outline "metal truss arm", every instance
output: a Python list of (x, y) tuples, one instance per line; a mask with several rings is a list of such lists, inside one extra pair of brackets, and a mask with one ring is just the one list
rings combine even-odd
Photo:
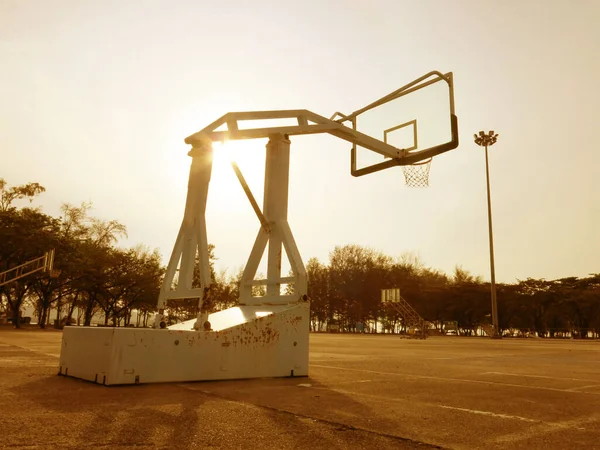
[[(207, 138), (213, 142), (221, 142), (234, 140), (268, 138), (273, 135), (281, 134), (289, 136), (328, 133), (345, 140), (359, 145), (384, 156), (395, 158), (406, 152), (372, 137), (307, 110), (279, 110), (273, 111), (238, 112), (227, 113), (218, 120), (199, 132), (187, 137), (184, 142), (193, 146)], [(260, 128), (240, 129), (239, 122), (257, 120), (276, 120), (278, 119), (292, 119), (298, 121), (297, 125), (276, 126)], [(216, 130), (226, 124), (227, 129), (223, 131)]]
[[(437, 71), (432, 71), (363, 108), (348, 115), (337, 112), (329, 119), (304, 109), (290, 110), (235, 112), (227, 113), (202, 130), (186, 138), (185, 143), (195, 146), (207, 139), (213, 142), (222, 142), (231, 140), (267, 138), (273, 135), (279, 134), (288, 136), (327, 133), (352, 143), (351, 164), (351, 174), (356, 177), (379, 171), (393, 166), (414, 164), (458, 147), (458, 121), (454, 109), (453, 77), (451, 73), (443, 74)], [(399, 148), (360, 132), (356, 128), (356, 118), (361, 114), (395, 99), (441, 81), (447, 83), (449, 92), (451, 139), (445, 143), (417, 151), (411, 151)], [(356, 168), (356, 147), (363, 147), (390, 159), (381, 163), (359, 169)], [(288, 125), (253, 128), (242, 128), (240, 123), (258, 120), (280, 120), (288, 118)], [(350, 122), (353, 128), (346, 126), (343, 122)], [(296, 123), (289, 124), (290, 119)]]

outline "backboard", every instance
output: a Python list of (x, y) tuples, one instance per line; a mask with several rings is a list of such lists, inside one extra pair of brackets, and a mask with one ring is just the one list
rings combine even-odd
[(369, 151), (361, 151), (361, 147), (355, 144), (352, 148), (353, 175), (357, 176), (374, 171), (369, 169), (390, 165), (410, 165), (421, 162), (458, 146), (458, 138), (457, 121), (454, 109), (454, 98), (452, 73), (443, 74), (435, 71), (425, 75), (372, 103), (348, 115), (336, 112), (331, 119), (351, 128), (395, 147), (399, 149), (397, 157), (385, 164), (381, 165), (381, 156)]

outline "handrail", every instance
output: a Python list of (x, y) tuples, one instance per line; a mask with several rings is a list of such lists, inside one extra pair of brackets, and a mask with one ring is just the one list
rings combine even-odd
[[(52, 271), (54, 260), (54, 248), (44, 254), (44, 255), (19, 265), (0, 273), (0, 286), (2, 286), (39, 271)], [(14, 273), (13, 277), (9, 277), (13, 271)]]

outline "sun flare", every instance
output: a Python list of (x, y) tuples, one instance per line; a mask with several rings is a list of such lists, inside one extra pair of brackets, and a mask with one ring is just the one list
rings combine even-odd
[(213, 143), (213, 168), (210, 187), (210, 197), (215, 196), (219, 197), (219, 203), (223, 200), (221, 207), (225, 207), (225, 201), (228, 205), (237, 207), (241, 202), (246, 202), (245, 195), (231, 165), (233, 160), (237, 164), (257, 200), (262, 196), (265, 158), (265, 147), (263, 141), (227, 141), (226, 143)]

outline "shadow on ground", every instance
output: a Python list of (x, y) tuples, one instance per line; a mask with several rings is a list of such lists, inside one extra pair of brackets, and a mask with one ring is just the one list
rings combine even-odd
[(135, 448), (275, 448), (280, 449), (413, 448), (425, 446), (392, 436), (344, 425), (349, 415), (360, 414), (367, 417), (373, 413), (369, 408), (308, 378), (297, 378), (266, 380), (250, 380), (106, 387), (84, 381), (57, 375), (57, 359), (11, 346), (0, 347), (0, 356), (15, 362), (1, 366), (3, 375), (0, 403), (3, 412), (0, 425), (6, 438), (4, 444), (11, 446), (39, 445), (43, 448), (81, 448), (86, 447)]

